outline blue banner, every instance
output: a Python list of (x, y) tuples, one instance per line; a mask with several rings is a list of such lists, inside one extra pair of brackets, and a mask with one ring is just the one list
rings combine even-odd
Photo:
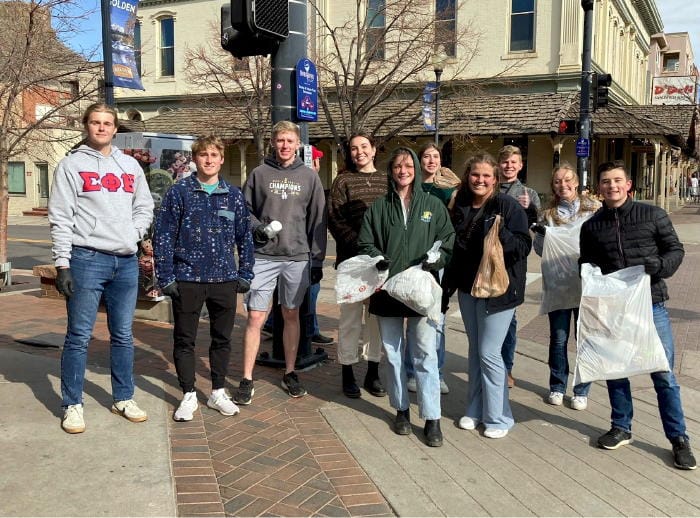
[(110, 18), (111, 24), (110, 31), (112, 55), (112, 69), (113, 83), (115, 87), (144, 90), (135, 58), (134, 39), (134, 32), (137, 21), (136, 14), (139, 0), (110, 0)]
[(318, 77), (315, 64), (310, 60), (306, 58), (301, 58), (296, 65), (296, 73), (297, 101), (296, 107), (297, 117), (300, 121), (309, 121), (313, 122), (317, 121), (318, 109)]

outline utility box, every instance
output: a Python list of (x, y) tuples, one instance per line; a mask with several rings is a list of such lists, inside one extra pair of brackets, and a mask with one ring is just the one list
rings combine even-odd
[[(135, 158), (144, 170), (153, 197), (156, 211), (159, 208), (166, 191), (177, 181), (190, 175), (196, 170), (192, 158), (191, 146), (195, 139), (193, 136), (144, 132), (134, 132), (132, 133), (118, 133), (114, 138), (113, 142), (122, 152)], [(158, 285), (155, 275), (152, 241), (153, 225), (140, 244), (138, 253), (140, 274), (138, 300), (149, 302), (158, 302), (165, 299)]]

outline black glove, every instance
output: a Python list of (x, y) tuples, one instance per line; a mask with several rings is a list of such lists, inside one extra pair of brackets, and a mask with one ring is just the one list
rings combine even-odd
[(310, 284), (316, 284), (320, 282), (323, 277), (323, 272), (322, 267), (311, 267), (310, 272)]
[(70, 268), (57, 268), (57, 275), (55, 284), (58, 292), (62, 294), (66, 298), (70, 298), (73, 294), (73, 281), (71, 272)]
[(645, 258), (644, 262), (644, 266), (645, 272), (651, 276), (658, 274), (661, 269), (662, 265), (661, 259), (657, 256), (653, 256)]
[(376, 267), (378, 271), (385, 271), (389, 269), (390, 267), (391, 262), (390, 260), (385, 258), (376, 263)]
[(542, 225), (538, 224), (534, 224), (529, 228), (535, 233), (544, 236), (546, 233), (546, 227)]
[(427, 253), (423, 258), (421, 264), (423, 270), (430, 272), (438, 272), (441, 268), (441, 262), (440, 260), (433, 262), (428, 262), (427, 255)]
[(179, 298), (180, 294), (178, 289), (178, 285), (177, 281), (174, 281), (162, 288), (163, 293), (168, 296), (172, 299)]
[(238, 278), (236, 292), (239, 293), (243, 294), (248, 292), (249, 291), (251, 286), (250, 281), (247, 280), (242, 278)]
[(266, 244), (269, 240), (268, 236), (264, 230), (266, 226), (265, 224), (259, 224), (253, 232), (253, 237), (255, 244), (261, 246)]

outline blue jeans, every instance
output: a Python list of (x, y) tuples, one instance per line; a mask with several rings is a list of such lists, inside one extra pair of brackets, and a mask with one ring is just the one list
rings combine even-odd
[(74, 246), (70, 263), (74, 293), (67, 301), (67, 330), (61, 360), (61, 386), (63, 406), (83, 403), (83, 388), (88, 346), (94, 326), (101, 297), (103, 297), (106, 308), (108, 328), (110, 333), (110, 351), (112, 395), (115, 402), (131, 399), (134, 393), (133, 365), (134, 351), (132, 329), (138, 286), (138, 264), (136, 256), (115, 256)]
[[(674, 345), (670, 321), (664, 302), (653, 304), (653, 318), (655, 326), (668, 360), (671, 371), (665, 372), (650, 373), (657, 396), (657, 400), (662, 423), (666, 437), (670, 440), (681, 436), (687, 438), (686, 429), (680, 394), (680, 388), (673, 373), (674, 359)], [(608, 390), (611, 406), (611, 425), (630, 432), (633, 415), (633, 406), (629, 380), (628, 378), (607, 381)]]
[(487, 428), (508, 430), (514, 425), (514, 421), (508, 398), (507, 373), (501, 352), (503, 341), (514, 313), (515, 308), (493, 313), (487, 313), (487, 299), (473, 298), (469, 293), (459, 290), (458, 295), (459, 305), (469, 342), (468, 365), (469, 386), (467, 400), (466, 416), (484, 423)]
[[(398, 410), (405, 410), (409, 408), (409, 400), (407, 386), (407, 377), (403, 362), (404, 349), (408, 340), (417, 345), (413, 350), (413, 363), (417, 385), (417, 397), (420, 415), (422, 419), (430, 420), (441, 419), (440, 388), (437, 364), (437, 353), (435, 345), (435, 326), (429, 323), (427, 317), (378, 317), (379, 328), (384, 349), (387, 356), (388, 375), (386, 384), (391, 406)], [(406, 336), (404, 336), (404, 321), (406, 321)]]
[[(436, 342), (439, 379), (443, 380), (443, 372), (442, 372), (445, 361), (445, 330), (446, 318), (445, 314), (441, 314), (439, 325), (436, 328)], [(415, 378), (415, 372), (413, 366), (413, 355), (412, 351), (414, 346), (409, 336), (405, 347), (404, 361), (404, 366), (408, 378)]]
[[(550, 391), (565, 394), (566, 390), (569, 371), (567, 344), (569, 340), (572, 316), (573, 314), (574, 326), (578, 316), (578, 308), (571, 308), (552, 311), (548, 314), (550, 331), (549, 355), (550, 379), (549, 377)], [(587, 396), (590, 390), (591, 382), (578, 384), (573, 388), (574, 396)]]
[(517, 342), (517, 323), (516, 314), (514, 310), (505, 338), (503, 341), (501, 352), (505, 367), (508, 372), (511, 372), (513, 368), (515, 351)]

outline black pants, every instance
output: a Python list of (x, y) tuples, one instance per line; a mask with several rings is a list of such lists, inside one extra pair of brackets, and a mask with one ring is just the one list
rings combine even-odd
[(236, 311), (236, 288), (237, 282), (233, 281), (224, 283), (210, 283), (178, 282), (180, 297), (173, 299), (174, 333), (174, 360), (179, 383), (184, 393), (193, 391), (195, 383), (195, 345), (201, 310), (205, 302), (209, 313), (211, 344), (209, 350), (212, 390), (224, 388), (231, 348), (230, 339), (233, 328)]

